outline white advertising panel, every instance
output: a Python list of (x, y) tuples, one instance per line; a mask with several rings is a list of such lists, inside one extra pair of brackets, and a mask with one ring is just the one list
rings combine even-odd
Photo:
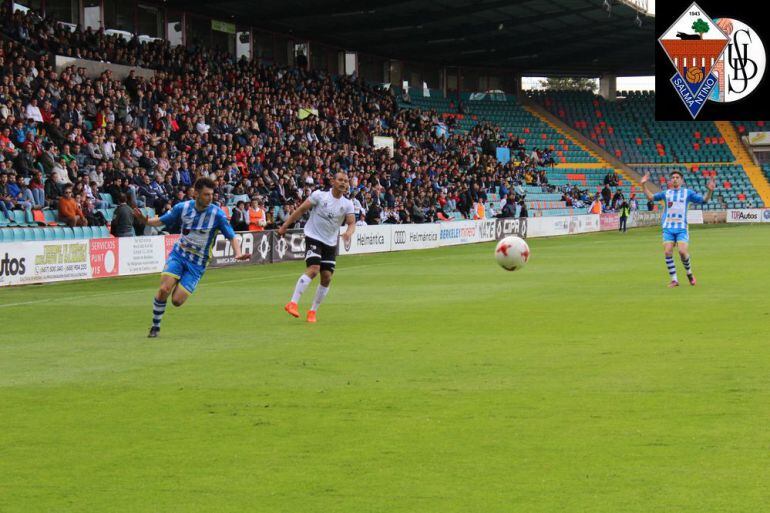
[(701, 210), (688, 210), (687, 215), (687, 220), (688, 224), (704, 224), (703, 211)]
[(165, 237), (153, 236), (146, 237), (128, 237), (120, 239), (119, 250), (119, 263), (118, 267), (120, 276), (141, 274), (157, 273), (163, 270), (165, 259)]
[(28, 242), (0, 245), (0, 286), (50, 282), (91, 278), (91, 272), (88, 240), (73, 241)]
[(440, 243), (440, 231), (441, 225), (437, 224), (428, 224), (410, 225), (407, 224), (403, 225), (392, 225), (392, 245), (391, 250), (395, 251), (415, 249), (426, 249), (439, 247)]
[[(481, 241), (479, 234), (479, 224), (483, 221), (466, 220), (462, 221), (457, 221), (441, 223), (439, 233), (439, 242), (440, 246), (447, 246), (474, 243)], [(494, 227), (492, 231), (494, 234)]]
[(348, 249), (345, 245), (341, 235), (348, 229), (343, 226), (340, 231), (339, 254), (360, 254), (392, 251), (391, 250), (392, 231), (393, 225), (385, 224), (387, 225), (375, 225), (357, 226)]
[(727, 223), (756, 223), (763, 222), (764, 214), (767, 210), (763, 209), (731, 209), (727, 211)]

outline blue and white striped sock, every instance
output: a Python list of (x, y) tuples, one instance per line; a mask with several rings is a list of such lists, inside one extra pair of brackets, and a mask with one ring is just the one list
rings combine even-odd
[(167, 301), (160, 302), (156, 297), (153, 302), (153, 321), (152, 326), (159, 329), (162, 318), (166, 307)]
[(690, 258), (689, 256), (686, 257), (682, 256), (681, 259), (682, 263), (685, 268), (687, 275), (692, 275), (691, 267)]
[(676, 269), (673, 256), (666, 256), (665, 259), (668, 271), (669, 274), (672, 281), (678, 281), (677, 276)]

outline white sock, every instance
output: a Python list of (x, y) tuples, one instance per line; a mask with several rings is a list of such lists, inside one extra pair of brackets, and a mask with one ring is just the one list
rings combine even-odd
[(312, 279), (305, 274), (302, 274), (298, 280), (292, 297), (291, 302), (298, 303), (302, 295), (312, 281)]
[(330, 287), (325, 287), (319, 284), (317, 288), (313, 302), (311, 308), (312, 311), (316, 311), (325, 297), (328, 293)]

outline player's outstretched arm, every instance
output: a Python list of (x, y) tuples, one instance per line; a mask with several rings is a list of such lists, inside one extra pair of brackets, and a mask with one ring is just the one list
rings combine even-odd
[(147, 217), (142, 212), (139, 208), (134, 208), (133, 212), (134, 216), (144, 224), (154, 227), (159, 227), (164, 225), (159, 216)]
[(242, 251), (240, 238), (236, 236), (231, 239), (230, 242), (232, 246), (234, 254), (234, 258), (237, 260), (248, 260), (251, 258), (251, 254), (244, 254)]
[(650, 173), (645, 173), (640, 181), (640, 183), (642, 186), (643, 191), (648, 200), (653, 200), (654, 195), (653, 195), (652, 191), (650, 191), (648, 182), (650, 177)]
[(286, 220), (281, 227), (277, 230), (278, 235), (282, 236), (285, 235), (287, 230), (292, 226), (307, 212), (312, 208), (312, 204), (309, 199), (306, 199)]

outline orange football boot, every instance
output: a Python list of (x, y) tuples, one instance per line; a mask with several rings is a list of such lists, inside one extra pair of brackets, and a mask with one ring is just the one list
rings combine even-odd
[(293, 302), (289, 302), (284, 307), (285, 311), (294, 317), (297, 318), (300, 316), (297, 303)]

